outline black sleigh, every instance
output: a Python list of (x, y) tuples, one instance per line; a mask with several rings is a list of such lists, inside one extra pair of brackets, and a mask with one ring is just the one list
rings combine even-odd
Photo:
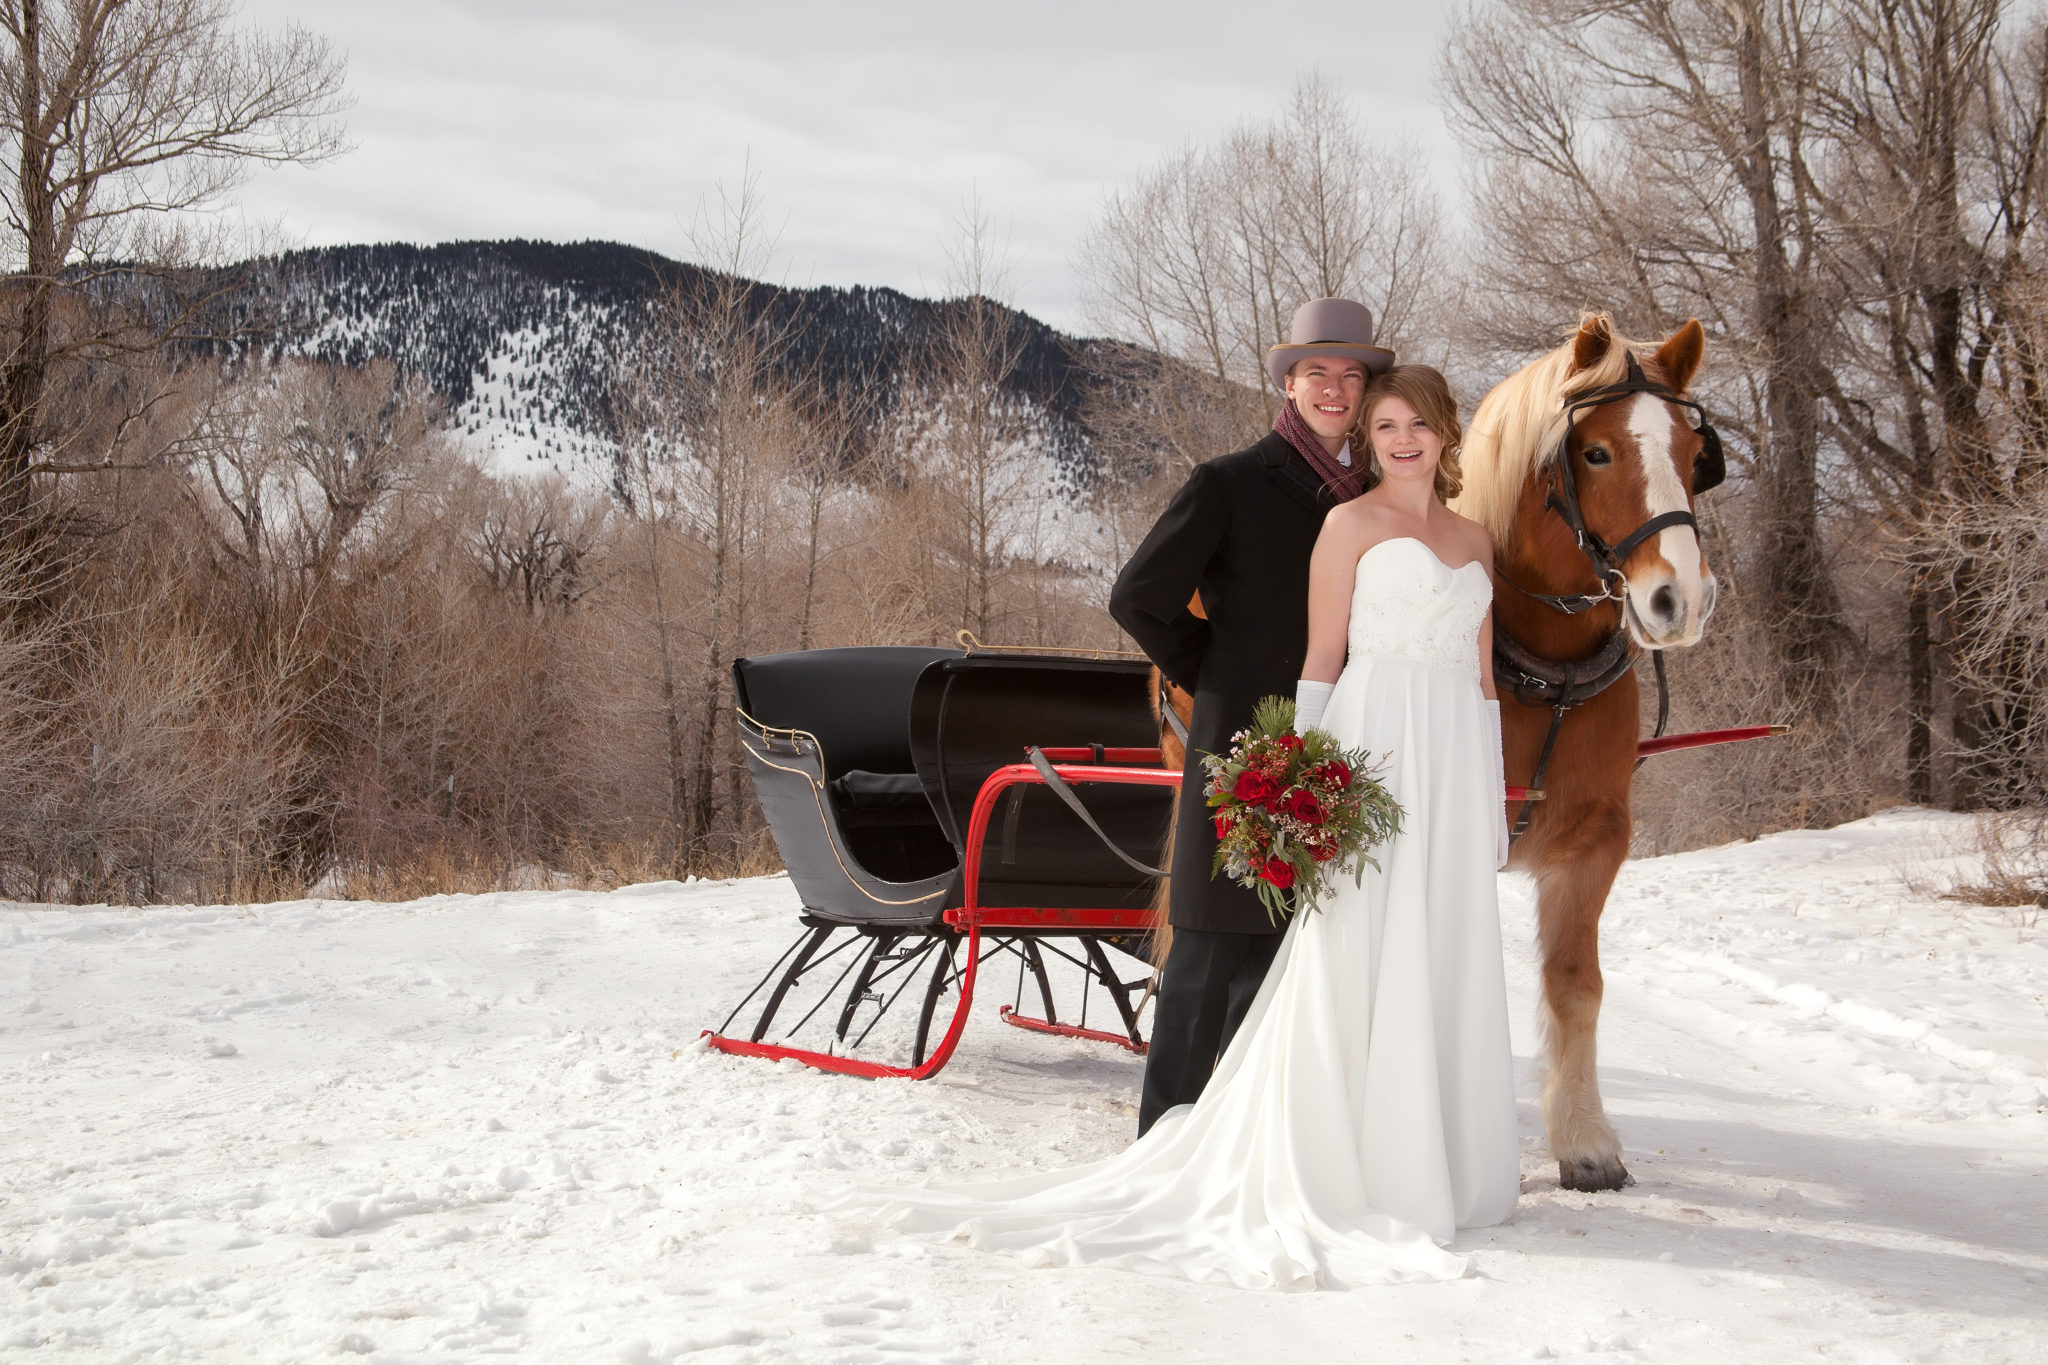
[[(1162, 768), (1144, 660), (1030, 651), (865, 647), (803, 651), (734, 661), (733, 673), (742, 742), (761, 807), (803, 905), (798, 938), (707, 1042), (720, 1052), (792, 1060), (829, 1071), (866, 1076), (930, 1077), (949, 1061), (967, 1024), (981, 967), (992, 958), (1015, 959), (1018, 999), (999, 1013), (1013, 1026), (1145, 1049), (1139, 1022), (1154, 895), (1179, 771)], [(1078, 982), (1079, 1016), (1063, 1020), (1055, 1007), (1054, 976)], [(1088, 1027), (1089, 999), (1104, 997), (1116, 1029)], [(1041, 1016), (1021, 1012), (1026, 977), (1035, 984)]]

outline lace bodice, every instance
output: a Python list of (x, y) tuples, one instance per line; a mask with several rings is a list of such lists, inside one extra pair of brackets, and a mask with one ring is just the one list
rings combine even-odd
[(1492, 586), (1484, 566), (1475, 561), (1453, 569), (1443, 564), (1422, 540), (1401, 536), (1374, 544), (1358, 561), (1347, 643), (1351, 657), (1405, 660), (1479, 674), (1478, 636), (1492, 599)]

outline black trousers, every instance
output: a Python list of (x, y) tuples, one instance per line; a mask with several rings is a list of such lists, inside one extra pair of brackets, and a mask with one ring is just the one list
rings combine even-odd
[(1197, 1100), (1222, 1053), (1242, 1022), (1282, 941), (1283, 934), (1218, 932), (1176, 927), (1157, 995), (1139, 1114), (1140, 1137), (1167, 1109)]

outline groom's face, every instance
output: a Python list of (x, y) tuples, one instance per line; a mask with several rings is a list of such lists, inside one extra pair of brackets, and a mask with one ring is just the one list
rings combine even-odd
[(1367, 379), (1365, 367), (1358, 361), (1346, 358), (1310, 356), (1297, 362), (1287, 375), (1286, 391), (1310, 429), (1327, 441), (1340, 442), (1350, 430), (1358, 414)]

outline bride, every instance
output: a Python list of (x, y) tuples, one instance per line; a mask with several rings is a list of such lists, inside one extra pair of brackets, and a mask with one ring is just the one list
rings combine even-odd
[(1311, 560), (1308, 651), (1297, 693), (1298, 726), (1319, 726), (1383, 764), (1378, 776), (1406, 810), (1405, 827), (1357, 884), (1340, 874), (1318, 910), (1294, 917), (1264, 984), (1198, 1101), (1167, 1112), (1134, 1146), (1100, 1163), (973, 1186), (864, 1193), (899, 1227), (1022, 1254), (1032, 1263), (1102, 1264), (1250, 1287), (1299, 1289), (1458, 1278), (1467, 1260), (1445, 1249), (1457, 1228), (1494, 1225), (1512, 1214), (1519, 1188), (1510, 1052), (1494, 871), (1507, 859), (1498, 717), (1490, 668), (1491, 544), (1484, 530), (1443, 505), (1459, 490), (1457, 405), (1436, 369), (1395, 366), (1367, 388), (1352, 445), (1368, 449), (1379, 483), (1329, 512)]

